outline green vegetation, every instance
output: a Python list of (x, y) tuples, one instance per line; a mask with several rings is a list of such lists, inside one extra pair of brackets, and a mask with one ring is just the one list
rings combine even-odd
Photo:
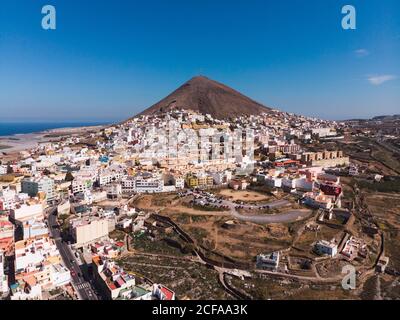
[(377, 280), (376, 276), (372, 276), (374, 277), (370, 277), (364, 284), (362, 293), (360, 295), (361, 299), (366, 300), (374, 300), (376, 291), (376, 280)]
[(69, 226), (69, 219), (71, 215), (67, 214), (61, 214), (63, 215), (59, 215), (58, 218), (60, 225), (61, 232), (66, 232), (68, 230)]
[(177, 215), (173, 217), (175, 221), (179, 224), (189, 224), (190, 222), (190, 216), (187, 214), (180, 214), (178, 215)]
[(186, 297), (192, 300), (210, 299), (211, 300), (224, 300), (232, 298), (222, 288), (218, 281), (218, 275), (216, 271), (200, 264), (194, 263), (181, 258), (159, 257), (149, 256), (133, 255), (121, 259), (117, 262), (127, 271), (146, 276), (156, 283), (162, 283), (174, 291), (178, 297), (182, 299)]
[(358, 186), (362, 189), (366, 189), (377, 192), (400, 192), (400, 181), (388, 181), (374, 182), (362, 181), (358, 181)]
[(123, 241), (125, 237), (125, 233), (123, 231), (119, 230), (113, 230), (113, 231), (109, 233), (109, 237), (117, 241)]
[(140, 237), (134, 237), (132, 243), (134, 249), (142, 252), (158, 254), (171, 255), (181, 256), (185, 254), (178, 248), (170, 245), (163, 239), (153, 240), (145, 235)]
[(202, 241), (206, 239), (209, 234), (207, 230), (197, 227), (190, 227), (189, 230), (190, 235), (197, 241), (198, 241), (199, 244), (203, 242)]
[(208, 220), (208, 217), (206, 216), (192, 216), (191, 218), (193, 223), (198, 222), (204, 222)]

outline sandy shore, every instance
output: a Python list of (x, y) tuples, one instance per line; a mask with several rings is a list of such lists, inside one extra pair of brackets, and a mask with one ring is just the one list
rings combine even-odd
[(6, 156), (10, 156), (21, 151), (28, 150), (36, 147), (40, 143), (42, 143), (56, 140), (58, 137), (65, 136), (69, 136), (79, 134), (83, 134), (89, 131), (94, 130), (99, 130), (105, 126), (84, 126), (86, 127), (64, 128), (52, 129), (36, 133), (21, 134), (17, 134), (8, 136), (0, 136), (0, 158)]

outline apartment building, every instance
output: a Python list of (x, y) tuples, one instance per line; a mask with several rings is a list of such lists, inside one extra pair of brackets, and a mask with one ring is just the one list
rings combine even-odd
[(163, 192), (164, 186), (164, 182), (161, 176), (162, 175), (154, 175), (150, 173), (142, 173), (135, 176), (134, 181), (134, 192), (139, 193), (159, 193)]
[(71, 184), (73, 194), (83, 193), (88, 190), (91, 190), (93, 186), (93, 181), (87, 177), (79, 176), (72, 181), (72, 186)]
[(10, 211), (10, 218), (14, 221), (21, 222), (27, 221), (33, 219), (42, 220), (44, 217), (44, 204), (39, 202), (40, 201), (30, 201), (19, 205), (17, 205), (15, 209)]
[(205, 173), (199, 173), (195, 175), (191, 174), (187, 175), (186, 180), (185, 179), (186, 184), (189, 188), (193, 188), (197, 187), (204, 188), (211, 187), (214, 185), (214, 181), (213, 176), (209, 175)]
[(350, 161), (349, 157), (344, 156), (342, 151), (335, 150), (337, 151), (310, 152), (302, 153), (301, 161), (307, 165), (311, 166), (332, 167), (344, 165), (349, 165)]
[(108, 170), (104, 170), (99, 173), (98, 180), (100, 186), (105, 186), (110, 184), (113, 182), (117, 181), (122, 177), (122, 173), (120, 171)]
[(30, 197), (34, 197), (38, 196), (39, 192), (45, 194), (46, 198), (47, 201), (51, 201), (55, 199), (56, 197), (55, 189), (54, 180), (46, 176), (42, 176), (44, 177), (34, 178), (35, 177), (23, 179), (21, 183), (22, 191), (23, 193), (27, 193)]
[(0, 192), (0, 210), (10, 210), (15, 208), (17, 201), (18, 203), (17, 195), (16, 191), (8, 188), (1, 191)]
[(76, 246), (79, 247), (97, 240), (108, 236), (109, 230), (109, 224), (108, 219), (88, 216), (87, 217), (72, 219), (70, 222), (70, 231), (73, 238)]
[(127, 176), (123, 178), (122, 179), (121, 181), (122, 193), (127, 194), (131, 194), (135, 192), (135, 177), (133, 176)]

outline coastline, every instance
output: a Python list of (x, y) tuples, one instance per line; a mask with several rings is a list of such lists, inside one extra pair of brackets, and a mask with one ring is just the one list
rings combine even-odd
[(62, 137), (75, 135), (84, 133), (95, 129), (99, 130), (103, 128), (108, 125), (92, 125), (94, 126), (71, 127), (66, 127), (53, 129), (49, 129), (38, 132), (30, 133), (24, 133), (0, 136), (0, 159), (7, 157), (14, 157), (22, 151), (26, 151), (36, 147), (40, 143), (50, 142)]

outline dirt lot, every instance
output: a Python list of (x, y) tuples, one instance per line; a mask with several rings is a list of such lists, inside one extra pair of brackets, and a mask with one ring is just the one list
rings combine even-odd
[[(178, 199), (173, 195), (164, 195), (160, 197), (153, 195), (144, 195), (133, 204), (137, 208), (158, 211), (162, 214), (169, 217), (179, 225), (200, 244), (211, 250), (223, 255), (235, 259), (249, 262), (253, 262), (255, 256), (262, 252), (267, 252), (289, 248), (293, 239), (293, 235), (289, 231), (289, 227), (283, 224), (260, 225), (248, 222), (239, 221), (231, 217), (229, 212), (210, 211), (198, 210), (190, 208), (183, 204), (184, 199)], [(228, 227), (225, 223), (228, 221), (233, 222)]]
[[(279, 224), (267, 225), (263, 226), (256, 224), (245, 222), (235, 221), (223, 216), (195, 216), (184, 214), (174, 214), (169, 217), (175, 221), (199, 243), (211, 250), (232, 258), (245, 261), (253, 261), (254, 257), (261, 252), (266, 252), (288, 248), (292, 240), (287, 226)], [(233, 221), (233, 224), (226, 225), (226, 221)]]
[(250, 202), (257, 201), (269, 201), (276, 200), (276, 199), (272, 197), (258, 192), (252, 191), (243, 191), (241, 190), (237, 191), (230, 189), (223, 189), (219, 191), (219, 195), (226, 197), (233, 201), (238, 201)]
[(142, 210), (153, 210), (155, 211), (167, 206), (171, 205), (176, 199), (177, 197), (174, 195), (166, 195), (159, 194), (155, 195), (144, 195), (140, 196), (137, 200), (132, 203), (133, 206), (138, 208)]

